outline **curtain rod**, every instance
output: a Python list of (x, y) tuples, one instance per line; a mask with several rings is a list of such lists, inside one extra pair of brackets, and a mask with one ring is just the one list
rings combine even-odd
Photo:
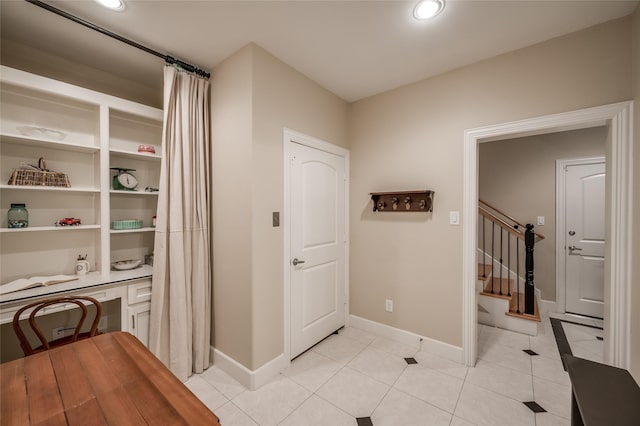
[(98, 32), (157, 57), (164, 59), (167, 64), (175, 64), (187, 71), (192, 72), (202, 77), (210, 78), (210, 73), (180, 60), (164, 54), (133, 41), (83, 19), (59, 9), (39, 0), (24, 0), (36, 6), (37, 6)]

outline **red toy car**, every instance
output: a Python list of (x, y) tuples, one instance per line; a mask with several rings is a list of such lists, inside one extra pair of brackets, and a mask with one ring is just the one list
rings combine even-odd
[(58, 220), (55, 224), (55, 226), (76, 226), (81, 224), (81, 220), (76, 218), (65, 218)]

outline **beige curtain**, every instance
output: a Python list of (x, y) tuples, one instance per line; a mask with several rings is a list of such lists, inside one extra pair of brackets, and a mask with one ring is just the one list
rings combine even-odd
[(149, 344), (151, 351), (183, 382), (194, 372), (199, 373), (209, 367), (211, 308), (211, 285), (209, 224), (210, 218), (209, 150), (210, 142), (209, 101), (209, 81), (167, 65), (164, 70), (164, 118), (162, 146), (163, 150), (160, 179), (155, 237)]

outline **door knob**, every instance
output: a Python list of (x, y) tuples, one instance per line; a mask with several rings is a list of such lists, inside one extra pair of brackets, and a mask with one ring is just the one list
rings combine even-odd
[(305, 261), (304, 260), (300, 260), (296, 258), (294, 258), (292, 262), (293, 265), (296, 266), (299, 264), (305, 263)]
[(569, 246), (568, 249), (572, 251), (580, 251), (583, 249), (578, 247), (577, 248), (574, 244), (573, 246)]

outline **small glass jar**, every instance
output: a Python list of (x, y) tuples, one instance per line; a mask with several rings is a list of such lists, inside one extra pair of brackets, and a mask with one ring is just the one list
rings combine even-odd
[(8, 228), (24, 228), (28, 227), (28, 212), (24, 204), (12, 203), (11, 207), (8, 211)]

